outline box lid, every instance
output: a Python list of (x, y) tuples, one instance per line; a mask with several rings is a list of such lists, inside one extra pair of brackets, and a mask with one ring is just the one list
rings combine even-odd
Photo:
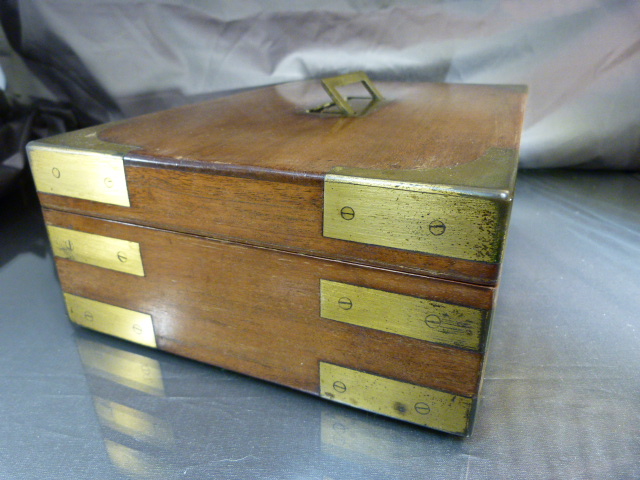
[(330, 108), (314, 113), (309, 111), (326, 101), (326, 95), (317, 80), (273, 86), (32, 142), (28, 149), (37, 188), (44, 207), (68, 211), (305, 254), (490, 285), (497, 282), (513, 192), (526, 93), (523, 87), (416, 83), (381, 83), (377, 85), (385, 101), (351, 100), (371, 110), (364, 116), (344, 117), (332, 114)]

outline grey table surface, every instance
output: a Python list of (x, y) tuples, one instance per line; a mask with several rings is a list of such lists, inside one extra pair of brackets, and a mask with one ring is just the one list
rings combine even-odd
[(3, 198), (0, 205), (0, 479), (157, 479), (188, 478), (245, 479), (464, 479), (487, 478), (552, 479), (640, 479), (640, 176), (626, 173), (522, 172), (519, 179), (480, 407), (472, 437), (463, 439), (379, 417), (226, 371), (77, 328), (68, 322), (39, 210), (17, 194)]

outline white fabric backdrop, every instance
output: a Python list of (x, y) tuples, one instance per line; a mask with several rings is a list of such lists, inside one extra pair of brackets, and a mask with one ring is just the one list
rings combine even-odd
[(402, 0), (376, 1), (354, 0), (271, 2), (246, 1), (108, 0), (17, 0), (21, 32), (13, 42), (33, 70), (60, 97), (99, 122), (192, 102), (213, 94), (295, 80), (320, 77), (364, 69), (373, 79), (467, 83), (527, 84), (531, 90), (522, 148), (522, 167), (582, 166), (627, 169), (640, 169), (640, 2), (583, 0), (493, 1), (450, 0), (432, 3)]

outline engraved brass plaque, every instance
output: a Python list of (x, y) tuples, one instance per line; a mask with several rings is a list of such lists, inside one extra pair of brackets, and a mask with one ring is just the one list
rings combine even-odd
[(54, 255), (58, 257), (139, 276), (144, 276), (144, 272), (139, 245), (138, 243), (54, 226), (47, 226), (48, 232)]
[(470, 431), (470, 423), (474, 405), (474, 399), (436, 390), (327, 363), (320, 361), (320, 395), (334, 401), (424, 426), (460, 435), (468, 435)]
[(373, 289), (326, 280), (321, 280), (321, 317), (360, 326), (441, 344), (479, 351), (483, 345), (483, 334), (488, 312), (482, 310), (459, 306)]
[(505, 216), (504, 205), (493, 198), (463, 194), (447, 187), (329, 174), (325, 176), (323, 235), (332, 238), (468, 260), (497, 263), (500, 259), (505, 230)]
[(157, 349), (152, 319), (150, 315), (130, 310), (70, 294), (64, 293), (68, 312), (72, 321), (84, 327)]
[(164, 396), (165, 392), (161, 369), (158, 361), (147, 357), (81, 338), (77, 342), (78, 350), (83, 365), (91, 374), (150, 395)]
[(44, 193), (72, 197), (104, 203), (129, 207), (130, 205), (123, 160), (122, 156), (112, 154), (53, 147), (34, 146), (29, 148), (31, 167), (37, 190)]

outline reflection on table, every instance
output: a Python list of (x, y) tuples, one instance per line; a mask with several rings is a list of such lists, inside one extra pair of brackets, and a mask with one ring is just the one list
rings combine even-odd
[[(128, 478), (152, 478), (197, 477), (200, 473), (210, 475), (214, 464), (228, 475), (231, 469), (239, 478), (254, 471), (250, 465), (269, 457), (269, 478), (356, 479), (365, 474), (370, 478), (388, 479), (396, 476), (401, 469), (407, 475), (407, 460), (427, 455), (448, 455), (464, 442), (460, 439), (340, 406), (262, 382), (91, 333), (80, 332), (76, 340), (109, 460), (118, 472)], [(204, 388), (206, 394), (185, 391), (186, 382), (174, 373), (163, 375), (163, 362), (171, 365), (176, 361), (191, 365), (200, 371), (209, 370), (202, 380), (217, 385), (222, 381), (226, 386), (220, 390), (223, 398), (216, 398), (215, 389)], [(445, 467), (450, 474), (452, 465), (458, 473), (465, 469), (466, 456), (459, 456), (458, 461)], [(237, 396), (229, 397), (229, 380), (238, 383)], [(446, 471), (434, 477), (447, 478)], [(416, 467), (423, 468), (422, 462), (416, 462)], [(278, 409), (276, 401), (283, 403)]]

